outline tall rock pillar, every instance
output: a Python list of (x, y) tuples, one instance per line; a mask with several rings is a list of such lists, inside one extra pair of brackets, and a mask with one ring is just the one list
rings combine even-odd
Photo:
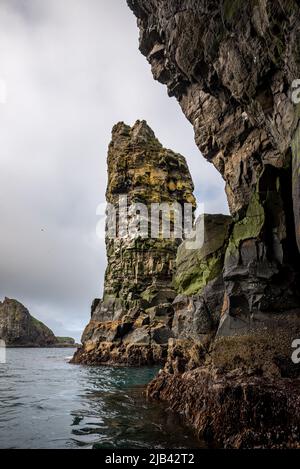
[[(105, 276), (104, 295), (102, 300), (97, 300), (93, 303), (91, 320), (82, 337), (83, 347), (77, 353), (74, 360), (78, 362), (98, 364), (109, 363), (136, 365), (159, 363), (163, 362), (166, 356), (168, 340), (172, 335), (171, 326), (173, 315), (172, 303), (176, 295), (172, 282), (177, 250), (180, 240), (174, 232), (175, 213), (171, 211), (169, 215), (171, 232), (169, 238), (162, 236), (162, 231), (155, 232), (151, 211), (157, 209), (159, 204), (165, 208), (175, 205), (183, 208), (184, 204), (189, 204), (192, 214), (195, 207), (192, 181), (185, 159), (180, 155), (162, 147), (152, 131), (145, 121), (137, 121), (132, 128), (121, 122), (114, 126), (108, 154), (108, 185), (106, 195), (109, 211), (106, 229), (106, 241), (108, 265)], [(134, 228), (137, 224), (146, 231), (145, 236), (134, 236)], [(168, 213), (163, 218), (168, 222)]]

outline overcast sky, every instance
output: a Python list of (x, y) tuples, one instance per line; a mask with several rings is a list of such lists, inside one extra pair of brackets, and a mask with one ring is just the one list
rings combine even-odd
[[(104, 242), (96, 237), (96, 206), (105, 200), (106, 178), (106, 157), (112, 126), (120, 120), (132, 125), (137, 119), (146, 119), (164, 146), (181, 153), (187, 158), (195, 184), (198, 202), (205, 202), (205, 212), (227, 212), (223, 181), (215, 169), (202, 158), (194, 142), (192, 128), (183, 115), (176, 100), (168, 98), (166, 88), (153, 80), (149, 65), (138, 49), (138, 31), (135, 18), (123, 0), (0, 0), (0, 114), (0, 210), (1, 220), (0, 243), (1, 254), (0, 271), (0, 300), (6, 296), (17, 299), (25, 304), (33, 315), (47, 324), (58, 335), (71, 335), (78, 340), (89, 319), (92, 299), (101, 295), (106, 261)], [(3, 104), (3, 89), (6, 85), (6, 100)]]

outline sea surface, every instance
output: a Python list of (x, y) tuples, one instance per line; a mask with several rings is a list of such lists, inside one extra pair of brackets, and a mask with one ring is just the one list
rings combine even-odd
[(189, 428), (185, 426), (180, 417), (170, 412), (161, 404), (146, 401), (143, 391), (145, 385), (157, 374), (158, 368), (131, 368), (89, 367), (68, 364), (75, 349), (55, 349), (7, 349), (6, 364), (0, 364), (0, 448), (84, 448), (88, 449), (105, 448), (151, 449), (158, 448), (196, 448), (201, 446)]

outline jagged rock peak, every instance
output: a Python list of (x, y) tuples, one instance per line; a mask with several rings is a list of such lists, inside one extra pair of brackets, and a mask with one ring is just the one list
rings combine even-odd
[(156, 137), (152, 129), (150, 128), (145, 120), (139, 121), (138, 119), (132, 129), (132, 136), (134, 140), (138, 140), (147, 141), (151, 140), (156, 139)]
[(7, 297), (6, 296), (2, 302), (0, 300), (0, 308), (5, 308), (6, 313), (9, 315), (13, 314), (16, 310), (22, 310), (22, 313), (24, 313), (24, 315), (30, 316), (29, 310), (20, 302), (18, 300)]
[(14, 299), (11, 299), (7, 297), (5, 297), (3, 301), (0, 301), (0, 306), (4, 305), (5, 304), (21, 304), (21, 303)]
[(186, 160), (183, 156), (163, 147), (145, 120), (137, 120), (135, 124), (131, 127), (122, 122), (117, 123), (112, 129), (112, 139), (109, 145), (107, 161), (108, 167), (108, 183), (106, 195), (108, 203), (114, 203), (120, 194), (127, 194), (130, 201), (142, 201), (147, 205), (153, 202), (179, 201), (195, 205), (195, 199), (193, 195), (194, 187)]
[(111, 144), (115, 147), (119, 145), (124, 145), (125, 142), (135, 144), (144, 144), (146, 145), (150, 143), (162, 146), (156, 137), (155, 134), (145, 120), (137, 120), (133, 126), (131, 127), (123, 122), (120, 122), (115, 125), (112, 130), (112, 140)]

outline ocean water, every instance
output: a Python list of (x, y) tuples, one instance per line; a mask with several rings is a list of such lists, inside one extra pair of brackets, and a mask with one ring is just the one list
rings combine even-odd
[(170, 412), (161, 404), (146, 401), (143, 391), (145, 385), (157, 374), (158, 368), (132, 368), (88, 367), (68, 364), (74, 349), (7, 349), (6, 364), (0, 364), (0, 448), (116, 448), (136, 449), (141, 448), (196, 448), (201, 446), (189, 428), (185, 426), (180, 417)]

